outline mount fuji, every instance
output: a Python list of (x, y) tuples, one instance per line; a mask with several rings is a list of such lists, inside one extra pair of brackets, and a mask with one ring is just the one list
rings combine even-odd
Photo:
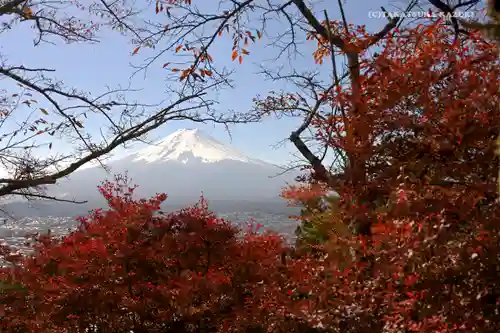
[(197, 129), (181, 129), (171, 134), (164, 139), (155, 144), (130, 155), (128, 160), (132, 159), (132, 162), (138, 162), (143, 161), (147, 163), (154, 163), (172, 161), (184, 164), (193, 163), (214, 163), (226, 161), (233, 161), (254, 164), (264, 166), (269, 166), (268, 163), (255, 159), (249, 158), (241, 152), (230, 147), (224, 145), (212, 137)]
[[(139, 185), (135, 192), (138, 197), (149, 197), (157, 193), (168, 193), (167, 205), (181, 207), (196, 202), (202, 193), (210, 203), (227, 203), (259, 207), (263, 205), (274, 205), (285, 206), (285, 202), (279, 195), (284, 185), (294, 182), (296, 174), (288, 173), (278, 176), (283, 170), (276, 165), (250, 157), (235, 149), (218, 141), (214, 138), (198, 129), (181, 129), (159, 141), (136, 151), (130, 152), (120, 158), (108, 162), (109, 173), (97, 165), (79, 170), (52, 187), (49, 193), (66, 199), (87, 200), (87, 207), (101, 205), (102, 199), (96, 188), (104, 179), (113, 179), (113, 174), (126, 173), (131, 183)], [(76, 209), (73, 204), (71, 209)]]

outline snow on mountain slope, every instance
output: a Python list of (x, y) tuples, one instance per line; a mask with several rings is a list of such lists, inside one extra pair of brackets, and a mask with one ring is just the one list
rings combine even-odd
[(120, 157), (111, 159), (106, 162), (107, 170), (96, 165), (78, 170), (49, 189), (50, 195), (63, 198), (89, 201), (89, 207), (103, 200), (96, 188), (104, 179), (112, 180), (114, 174), (126, 174), (131, 183), (139, 185), (135, 196), (145, 198), (160, 192), (168, 192), (170, 204), (188, 204), (196, 202), (202, 193), (210, 200), (214, 201), (269, 202), (281, 202), (280, 194), (282, 187), (295, 182), (296, 172), (282, 174), (282, 169), (274, 164), (251, 158), (235, 149), (220, 142), (199, 130), (183, 129), (171, 134), (155, 144), (130, 151)]
[(152, 163), (168, 161), (177, 161), (185, 164), (189, 162), (191, 157), (199, 160), (204, 163), (214, 163), (229, 160), (262, 165), (269, 164), (265, 162), (250, 158), (241, 152), (225, 145), (203, 132), (197, 129), (181, 129), (169, 135), (164, 139), (156, 143), (129, 155), (127, 159), (131, 158), (133, 162), (145, 161), (147, 163)]

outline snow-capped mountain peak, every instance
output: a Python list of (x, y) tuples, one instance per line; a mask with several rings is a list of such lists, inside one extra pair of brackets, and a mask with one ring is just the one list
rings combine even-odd
[(140, 150), (132, 155), (134, 162), (143, 161), (147, 163), (166, 161), (175, 161), (183, 163), (187, 163), (193, 158), (205, 163), (213, 163), (225, 160), (230, 160), (248, 163), (264, 164), (265, 163), (248, 157), (239, 151), (223, 144), (207, 134), (198, 129), (180, 129), (154, 144)]

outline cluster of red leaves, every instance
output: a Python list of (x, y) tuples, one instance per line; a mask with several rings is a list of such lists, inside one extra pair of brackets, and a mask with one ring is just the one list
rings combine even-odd
[(305, 184), (295, 185), (291, 185), (283, 189), (281, 195), (284, 199), (288, 200), (291, 205), (293, 205), (304, 202), (311, 199), (320, 197), (324, 196), (328, 192), (328, 188), (322, 184), (317, 184), (307, 183)]
[[(308, 299), (313, 303), (307, 318), (321, 318), (323, 326), (345, 332), (498, 332), (500, 319), (500, 274), (499, 239), (500, 231), (499, 206), (496, 200), (496, 180), (498, 168), (494, 151), (500, 124), (498, 113), (498, 51), (473, 33), (460, 45), (455, 43), (446, 28), (440, 25), (418, 27), (389, 35), (377, 58), (363, 60), (359, 82), (362, 94), (353, 97), (348, 88), (333, 95), (330, 100), (334, 105), (358, 105), (363, 117), (357, 128), (361, 142), (353, 143), (348, 135), (338, 134), (338, 127), (348, 124), (353, 119), (346, 118), (315, 121), (319, 144), (346, 151), (352, 162), (360, 162), (366, 181), (356, 188), (345, 187), (336, 188), (342, 199), (340, 207), (346, 224), (362, 215), (372, 232), (355, 240), (334, 234), (324, 249), (329, 258), (320, 265), (315, 257), (309, 260), (322, 274), (308, 268), (307, 284), (313, 292)], [(298, 193), (285, 193), (290, 197), (307, 197), (302, 188)]]
[(203, 200), (197, 205), (169, 215), (156, 214), (160, 204), (166, 197), (163, 193), (150, 200), (132, 200), (133, 187), (123, 194), (120, 187), (107, 182), (101, 189), (110, 206), (108, 211), (97, 210), (90, 216), (81, 220), (80, 228), (64, 238), (41, 237), (35, 247), (34, 256), (25, 258), (2, 270), (0, 296), (1, 311), (0, 332), (82, 332), (93, 327), (99, 332), (180, 332), (221, 330), (243, 325), (255, 325), (252, 321), (238, 322), (237, 317), (244, 317), (252, 297), (265, 294), (265, 287), (279, 282), (277, 267), (284, 247), (280, 237), (271, 235), (257, 236), (253, 231), (240, 236), (231, 224), (209, 213)]

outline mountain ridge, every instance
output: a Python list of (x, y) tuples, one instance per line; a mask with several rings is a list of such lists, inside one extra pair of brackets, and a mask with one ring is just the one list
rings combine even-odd
[[(139, 185), (138, 192), (141, 196), (151, 196), (158, 192), (167, 192), (170, 196), (170, 200), (191, 200), (199, 198), (200, 194), (204, 193), (208, 199), (219, 200), (268, 200), (279, 197), (283, 186), (287, 183), (294, 180), (295, 176), (292, 172), (286, 176), (274, 177), (282, 172), (281, 168), (274, 164), (250, 157), (228, 145), (224, 145), (212, 137), (198, 129), (181, 129), (170, 134), (154, 144), (130, 153), (107, 164), (112, 173), (127, 173), (133, 182)], [(71, 189), (78, 188), (81, 195), (88, 194), (86, 190), (82, 190), (90, 183), (95, 183), (92, 190), (95, 194), (95, 186), (105, 178), (110, 178), (110, 174), (106, 174), (101, 167), (93, 167), (78, 171), (71, 175), (67, 182), (67, 186), (61, 181), (62, 193), (71, 193)]]
[[(246, 205), (253, 210), (260, 205), (264, 207), (268, 203), (275, 206), (280, 210), (286, 206), (285, 200), (280, 197), (282, 189), (287, 183), (294, 182), (296, 172), (274, 177), (283, 171), (277, 165), (250, 157), (228, 145), (224, 145), (212, 137), (197, 129), (183, 129), (175, 132), (147, 147), (133, 151), (117, 159), (108, 161), (109, 173), (99, 166), (94, 166), (80, 169), (55, 185), (49, 187), (47, 194), (68, 200), (87, 201), (86, 209), (101, 206), (104, 202), (96, 187), (105, 179), (113, 180), (113, 174), (126, 174), (132, 184), (137, 184), (136, 197), (143, 198), (151, 197), (157, 193), (168, 193), (167, 205), (180, 207), (196, 203), (202, 194), (210, 202), (227, 202), (222, 206), (232, 206), (228, 203), (233, 203), (241, 209)], [(44, 215), (50, 215), (51, 210), (64, 212), (71, 211), (71, 206), (56, 203), (42, 203)]]
[(175, 160), (186, 165), (189, 161), (189, 157), (198, 158), (203, 163), (214, 163), (226, 160), (238, 161), (240, 162), (266, 165), (273, 164), (258, 159), (249, 157), (242, 152), (220, 142), (211, 136), (198, 129), (180, 129), (150, 145), (135, 152), (131, 153), (120, 159), (131, 159), (135, 162), (140, 161), (144, 161), (148, 163), (163, 161), (171, 161)]

